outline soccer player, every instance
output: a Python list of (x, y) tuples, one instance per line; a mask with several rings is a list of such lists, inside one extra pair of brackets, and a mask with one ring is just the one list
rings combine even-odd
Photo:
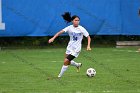
[(68, 65), (75, 66), (77, 68), (77, 72), (79, 72), (80, 68), (82, 65), (82, 63), (78, 63), (73, 60), (74, 58), (78, 57), (79, 54), (81, 50), (81, 45), (82, 47), (81, 43), (82, 43), (83, 36), (87, 37), (87, 50), (91, 50), (90, 44), (91, 40), (91, 39), (88, 32), (87, 32), (85, 28), (79, 25), (80, 20), (79, 16), (75, 15), (71, 17), (71, 14), (69, 12), (65, 12), (62, 16), (63, 18), (67, 23), (72, 22), (72, 25), (66, 27), (57, 33), (50, 39), (49, 39), (48, 43), (52, 43), (59, 35), (65, 32), (67, 32), (69, 34), (70, 38), (70, 40), (67, 47), (65, 55), (66, 55), (64, 59), (64, 63), (58, 76), (58, 77), (62, 77), (62, 76), (67, 69), (68, 67)]

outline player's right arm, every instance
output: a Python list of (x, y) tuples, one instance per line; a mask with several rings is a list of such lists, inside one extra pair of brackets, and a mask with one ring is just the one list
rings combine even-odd
[(48, 43), (52, 43), (58, 36), (65, 32), (66, 31), (62, 30), (60, 31), (54, 35), (51, 39), (49, 39)]

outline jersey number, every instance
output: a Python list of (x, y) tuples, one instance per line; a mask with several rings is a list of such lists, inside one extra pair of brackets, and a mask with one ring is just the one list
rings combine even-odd
[(74, 36), (73, 37), (73, 41), (77, 41), (78, 37)]
[(0, 0), (0, 30), (5, 30), (5, 23), (2, 23), (2, 0)]

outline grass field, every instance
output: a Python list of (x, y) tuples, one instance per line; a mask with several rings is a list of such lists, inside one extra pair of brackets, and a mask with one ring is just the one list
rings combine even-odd
[[(140, 93), (140, 55), (139, 51), (138, 53), (136, 48), (125, 48), (121, 49), (111, 48), (95, 48), (91, 51), (85, 51), (85, 49), (82, 49), (82, 51), (78, 58), (75, 61), (83, 63), (80, 73), (77, 73), (75, 67), (70, 66), (61, 79), (58, 79), (57, 76), (60, 70), (63, 63), (63, 59), (65, 50), (65, 48), (47, 48), (45, 49), (22, 49), (12, 50), (8, 49), (0, 51), (0, 93)], [(88, 67), (92, 67), (96, 69), (96, 76), (93, 78), (88, 78), (85, 74), (87, 68), (90, 68)]]

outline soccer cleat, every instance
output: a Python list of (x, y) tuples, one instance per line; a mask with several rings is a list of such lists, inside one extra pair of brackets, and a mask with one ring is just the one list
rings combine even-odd
[(58, 75), (58, 78), (60, 78), (62, 77)]
[(82, 65), (82, 63), (77, 63), (80, 65), (78, 66), (77, 67), (77, 72), (80, 72), (80, 68)]

